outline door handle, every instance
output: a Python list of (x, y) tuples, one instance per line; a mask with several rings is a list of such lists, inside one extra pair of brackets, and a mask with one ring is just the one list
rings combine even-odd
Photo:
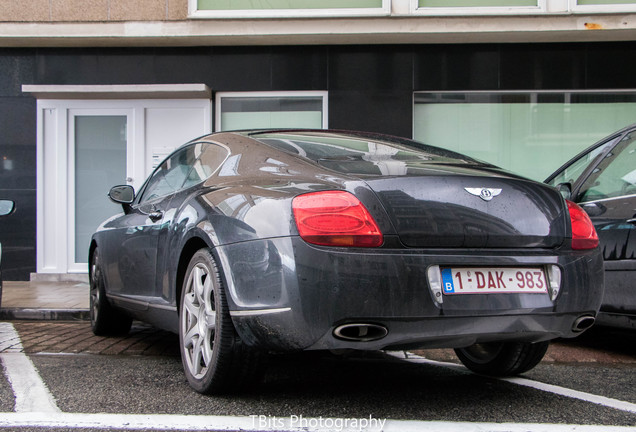
[(155, 211), (147, 215), (151, 219), (151, 221), (155, 222), (159, 220), (163, 217), (163, 213), (160, 211)]
[(635, 224), (636, 226), (636, 218), (630, 218), (632, 219), (627, 219), (626, 222), (631, 224)]

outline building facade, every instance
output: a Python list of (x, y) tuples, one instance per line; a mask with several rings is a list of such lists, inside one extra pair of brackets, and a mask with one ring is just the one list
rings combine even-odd
[(299, 127), (365, 130), (410, 137), (477, 157), (540, 181), (576, 153), (616, 129), (636, 121), (636, 0), (258, 0), (91, 0), (35, 0), (27, 2), (0, 0), (0, 198), (16, 200), (16, 212), (0, 221), (4, 280), (54, 277), (86, 277), (88, 240), (99, 222), (119, 210), (105, 196), (110, 185), (128, 183), (137, 187), (168, 152), (190, 139), (211, 131), (259, 127)]

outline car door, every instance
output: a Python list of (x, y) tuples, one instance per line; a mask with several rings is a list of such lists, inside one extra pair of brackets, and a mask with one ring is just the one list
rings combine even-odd
[(636, 314), (636, 286), (633, 281), (636, 269), (636, 131), (631, 131), (622, 136), (609, 151), (605, 152), (602, 158), (574, 188), (573, 197), (589, 214), (597, 230), (605, 262), (606, 291), (601, 311), (622, 314)]
[(188, 147), (180, 157), (184, 170), (180, 172), (179, 176), (183, 175), (187, 167), (187, 174), (180, 186), (171, 197), (168, 211), (165, 217), (170, 220), (170, 229), (161, 230), (158, 240), (157, 267), (157, 292), (164, 302), (177, 303), (176, 290), (170, 284), (176, 277), (177, 266), (187, 229), (194, 222), (204, 217), (200, 209), (191, 206), (190, 200), (193, 195), (197, 193), (197, 187), (217, 170), (228, 155), (228, 149), (212, 143), (197, 143)]
[(106, 256), (115, 261), (107, 263), (106, 270), (110, 293), (128, 298), (128, 308), (144, 308), (158, 296), (157, 264), (162, 261), (166, 251), (166, 238), (176, 210), (171, 205), (174, 194), (183, 184), (195, 159), (191, 146), (186, 146), (171, 155), (152, 173), (126, 215), (120, 218), (115, 229), (109, 233), (110, 245), (106, 245)]

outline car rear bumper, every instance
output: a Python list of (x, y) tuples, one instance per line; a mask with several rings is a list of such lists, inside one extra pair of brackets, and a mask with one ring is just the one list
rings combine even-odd
[[(579, 252), (551, 250), (459, 250), (383, 249), (353, 250), (316, 247), (307, 244), (298, 237), (285, 237), (223, 246), (216, 249), (228, 291), (228, 300), (234, 324), (240, 336), (247, 344), (273, 350), (338, 349), (400, 349), (422, 347), (463, 347), (474, 343), (501, 340), (520, 340), (533, 342), (562, 337), (573, 337), (581, 332), (572, 328), (580, 317), (595, 317), (600, 305), (603, 289), (603, 272), (602, 259), (598, 250)], [(445, 296), (443, 302), (436, 301), (428, 283), (427, 268), (434, 266), (484, 267), (502, 266), (523, 267), (556, 265), (561, 269), (562, 279), (559, 296), (553, 301), (548, 294), (480, 294)], [(346, 338), (356, 332), (356, 325), (367, 326), (376, 338)], [(337, 330), (343, 325), (355, 328), (343, 337)]]
[[(313, 341), (299, 336), (290, 340), (289, 335), (297, 333), (300, 329), (288, 325), (294, 321), (291, 315), (282, 314), (274, 318), (272, 315), (247, 318), (243, 317), (233, 318), (243, 337), (247, 336), (252, 346), (273, 350), (320, 350), (343, 349), (376, 350), (384, 349), (395, 350), (434, 348), (455, 348), (466, 347), (476, 343), (499, 341), (514, 341), (537, 342), (563, 337), (573, 337), (580, 333), (571, 330), (580, 314), (536, 314), (500, 316), (480, 316), (450, 317), (423, 319), (395, 319), (366, 317), (344, 321), (350, 324), (371, 324), (384, 327), (387, 331), (386, 335), (380, 339), (368, 341), (343, 340), (335, 336), (334, 331), (338, 326), (334, 324), (325, 329), (321, 337)], [(589, 312), (584, 316), (592, 316)]]

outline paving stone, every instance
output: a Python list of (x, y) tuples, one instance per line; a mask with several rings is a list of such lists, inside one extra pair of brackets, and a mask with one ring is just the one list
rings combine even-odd
[[(46, 353), (76, 353), (115, 355), (167, 355), (178, 356), (179, 352), (177, 335), (135, 322), (128, 335), (120, 337), (104, 337), (94, 335), (90, 328), (90, 323), (85, 321), (75, 322), (54, 321), (40, 322), (16, 321), (12, 323), (20, 335), (22, 346), (22, 351), (29, 354)], [(10, 349), (9, 343), (0, 347), (0, 352)]]

